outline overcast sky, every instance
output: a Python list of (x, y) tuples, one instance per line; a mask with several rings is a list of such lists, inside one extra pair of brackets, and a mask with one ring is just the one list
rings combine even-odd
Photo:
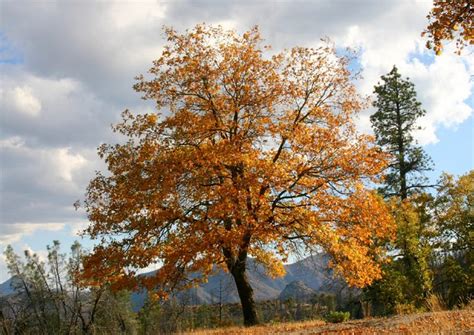
[[(58, 238), (68, 248), (77, 231), (87, 223), (84, 212), (74, 210), (73, 203), (84, 196), (85, 189), (95, 170), (104, 168), (96, 156), (96, 147), (102, 142), (115, 142), (109, 124), (116, 122), (124, 109), (140, 112), (152, 109), (152, 103), (142, 101), (132, 88), (135, 76), (146, 71), (159, 55), (163, 41), (162, 26), (167, 25), (182, 31), (199, 23), (218, 24), (242, 32), (258, 24), (264, 38), (276, 50), (297, 45), (315, 46), (322, 37), (328, 36), (340, 47), (350, 46), (359, 50), (358, 66), (362, 69), (363, 79), (357, 84), (362, 94), (371, 94), (375, 83), (396, 64), (403, 76), (407, 76), (415, 83), (419, 98), (427, 112), (417, 138), (433, 158), (436, 168), (429, 176), (434, 179), (443, 171), (460, 175), (474, 167), (473, 156), (473, 92), (474, 54), (472, 48), (459, 57), (452, 52), (452, 43), (439, 58), (425, 48), (420, 34), (426, 25), (426, 17), (431, 7), (431, 1), (392, 0), (250, 1), (170, 1), (14, 0), (0, 0), (0, 156), (1, 166), (0, 249), (11, 243), (17, 250), (32, 249), (44, 255), (45, 245)], [(361, 131), (370, 131), (369, 117), (371, 110), (366, 110), (360, 117), (358, 124)], [(8, 278), (3, 256), (0, 260), (0, 282)]]

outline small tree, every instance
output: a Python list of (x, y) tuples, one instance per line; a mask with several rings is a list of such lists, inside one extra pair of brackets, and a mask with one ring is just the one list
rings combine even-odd
[(474, 255), (474, 241), (473, 237), (474, 225), (474, 169), (464, 175), (460, 176), (457, 180), (445, 173), (441, 179), (441, 186), (438, 194), (434, 201), (434, 220), (436, 229), (439, 234), (436, 246), (436, 260), (435, 269), (436, 273), (434, 287), (436, 292), (443, 296), (447, 304), (451, 307), (466, 302), (474, 296)]
[[(430, 261), (433, 249), (431, 243), (431, 239), (433, 236), (432, 225), (429, 220), (425, 220), (425, 213), (430, 210), (429, 205), (425, 206), (426, 202), (430, 202), (430, 197), (425, 194), (420, 194), (404, 201), (400, 201), (393, 199), (394, 205), (393, 214), (397, 223), (397, 238), (393, 246), (394, 260), (387, 266), (387, 272), (391, 274), (382, 281), (391, 282), (390, 284), (384, 283), (393, 292), (399, 291), (393, 296), (394, 308), (398, 305), (412, 305), (416, 307), (421, 307), (432, 288), (432, 273), (430, 267)], [(400, 276), (404, 278), (396, 278)], [(397, 281), (398, 285), (394, 285)]]
[[(332, 256), (332, 266), (353, 285), (364, 286), (380, 276), (379, 261), (384, 257), (370, 247), (374, 240), (392, 235), (392, 221), (381, 198), (364, 187), (363, 180), (375, 180), (385, 165), (385, 155), (374, 146), (370, 137), (357, 134), (351, 118), (364, 106), (356, 92), (347, 67), (348, 59), (339, 56), (329, 44), (316, 49), (298, 47), (269, 57), (256, 28), (240, 36), (233, 32), (200, 25), (181, 35), (170, 29), (166, 30), (168, 43), (150, 71), (152, 79), (139, 76), (135, 89), (156, 103), (158, 112), (135, 116), (127, 111), (123, 115), (124, 121), (113, 128), (130, 139), (123, 144), (101, 146), (98, 153), (107, 161), (109, 174), (98, 174), (88, 186), (86, 206), (91, 224), (86, 232), (93, 238), (101, 238), (101, 243), (86, 260), (84, 278), (99, 284), (109, 280), (115, 288), (143, 286), (162, 294), (170, 290), (195, 284), (206, 279), (216, 264), (231, 272), (241, 301), (245, 326), (258, 323), (253, 293), (246, 274), (247, 258), (252, 255), (273, 275), (283, 275), (282, 261), (303, 243), (308, 249), (319, 246)], [(157, 261), (164, 263), (154, 276), (135, 276), (135, 271)], [(187, 276), (193, 272), (200, 275)]]
[(432, 185), (427, 185), (422, 173), (431, 169), (431, 160), (415, 142), (412, 132), (417, 128), (416, 121), (427, 113), (421, 108), (421, 103), (417, 101), (414, 86), (408, 79), (402, 79), (395, 65), (389, 73), (381, 77), (383, 82), (375, 87), (374, 92), (376, 96), (373, 105), (378, 109), (370, 118), (378, 144), (393, 156), (388, 167), (385, 183), (385, 187), (381, 190), (385, 196), (398, 196), (405, 200), (410, 193)]
[(100, 331), (107, 333), (134, 333), (135, 316), (131, 310), (130, 295), (126, 292), (113, 293), (105, 288), (85, 289), (79, 285), (76, 277), (82, 266), (82, 259), (84, 252), (77, 241), (72, 245), (70, 254), (61, 253), (59, 241), (54, 241), (52, 245), (47, 247), (48, 252), (47, 260), (42, 261), (38, 255), (25, 250), (25, 258), (17, 255), (9, 245), (5, 252), (7, 266), (12, 277), (11, 284), (14, 293), (0, 298), (0, 320), (6, 334), (12, 333), (27, 334), (33, 333), (38, 334), (94, 334)]

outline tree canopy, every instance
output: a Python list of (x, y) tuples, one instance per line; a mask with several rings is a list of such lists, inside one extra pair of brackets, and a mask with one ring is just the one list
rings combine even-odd
[[(135, 115), (127, 110), (123, 114), (123, 121), (113, 128), (129, 139), (124, 143), (100, 146), (99, 155), (107, 162), (108, 174), (98, 173), (88, 186), (86, 206), (91, 224), (85, 233), (101, 241), (86, 260), (84, 276), (91, 283), (112, 282), (115, 288), (144, 286), (164, 295), (168, 289), (191, 285), (206, 278), (218, 264), (234, 276), (243, 308), (245, 325), (257, 323), (252, 291), (245, 274), (247, 257), (253, 257), (275, 276), (283, 274), (282, 262), (302, 245), (309, 250), (322, 249), (332, 257), (332, 267), (352, 285), (362, 287), (380, 277), (381, 250), (373, 247), (374, 241), (392, 236), (394, 232), (392, 220), (381, 198), (365, 186), (366, 181), (375, 182), (386, 165), (386, 155), (374, 144), (372, 137), (356, 133), (352, 118), (365, 104), (357, 93), (347, 66), (349, 59), (338, 54), (327, 40), (318, 48), (296, 47), (271, 56), (256, 27), (241, 35), (221, 28), (200, 25), (182, 34), (166, 29), (167, 44), (149, 72), (151, 79), (139, 75), (135, 89), (156, 104), (156, 112)], [(159, 261), (163, 266), (152, 276), (135, 276), (136, 271)]]
[(422, 36), (427, 35), (428, 40), (426, 44), (427, 48), (434, 49), (437, 55), (441, 54), (444, 42), (452, 40), (456, 40), (457, 53), (459, 54), (465, 45), (474, 45), (474, 6), (471, 0), (451, 0), (449, 1), (435, 0), (433, 8), (427, 16), (429, 23)]

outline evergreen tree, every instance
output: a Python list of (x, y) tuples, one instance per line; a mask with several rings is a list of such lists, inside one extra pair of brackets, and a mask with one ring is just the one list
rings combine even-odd
[(431, 169), (431, 160), (417, 144), (413, 136), (413, 131), (417, 129), (417, 120), (426, 114), (417, 100), (414, 84), (402, 77), (395, 66), (388, 74), (381, 77), (382, 82), (375, 86), (374, 91), (376, 98), (373, 104), (378, 110), (370, 118), (378, 144), (393, 156), (386, 172), (385, 186), (380, 190), (386, 198), (391, 197), (392, 213), (397, 223), (397, 238), (394, 244), (387, 246), (393, 256), (393, 261), (384, 267), (384, 278), (373, 285), (366, 292), (366, 297), (372, 302), (375, 314), (388, 314), (409, 309), (420, 308), (432, 289), (432, 272), (428, 265), (432, 251), (430, 243), (431, 234), (430, 211), (426, 205), (430, 195), (421, 193), (423, 188), (433, 186), (427, 184), (423, 172)]
[(417, 101), (414, 86), (408, 79), (402, 79), (395, 65), (389, 74), (381, 77), (383, 82), (375, 87), (376, 99), (373, 104), (378, 110), (370, 118), (376, 137), (377, 143), (394, 156), (390, 164), (386, 176), (385, 186), (381, 192), (386, 196), (398, 195), (404, 200), (412, 192), (428, 186), (425, 179), (420, 173), (431, 169), (431, 160), (417, 144), (413, 137), (412, 132), (417, 128), (416, 121), (427, 113), (421, 108), (421, 103)]

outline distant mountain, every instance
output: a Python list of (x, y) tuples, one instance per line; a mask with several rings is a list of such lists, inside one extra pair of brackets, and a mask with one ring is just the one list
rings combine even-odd
[(285, 301), (289, 299), (292, 299), (296, 301), (309, 301), (312, 296), (317, 292), (309, 287), (302, 281), (298, 280), (299, 281), (294, 281), (287, 285), (280, 294), (279, 297), (280, 300)]
[[(285, 288), (293, 282), (300, 282), (306, 287), (314, 291), (335, 292), (335, 290), (341, 288), (341, 282), (332, 278), (332, 273), (327, 267), (328, 257), (322, 254), (317, 254), (301, 260), (294, 263), (285, 265), (286, 273), (284, 277), (273, 279), (265, 274), (264, 268), (252, 259), (248, 259), (247, 275), (254, 290), (255, 297), (258, 301), (273, 299), (277, 299)], [(237, 290), (233, 279), (231, 275), (221, 270), (217, 270), (216, 273), (208, 278), (208, 282), (202, 284), (198, 287), (187, 290), (176, 294), (178, 299), (185, 299), (187, 303), (193, 305), (218, 303), (219, 301), (223, 303), (234, 303), (239, 302)], [(135, 310), (140, 309), (145, 303), (147, 296), (146, 291), (132, 293), (131, 298)], [(0, 285), (0, 296), (11, 295), (14, 291), (12, 285), (14, 278), (11, 278)], [(155, 272), (151, 272), (143, 275), (148, 276), (152, 276)]]
[(0, 284), (0, 297), (9, 295), (15, 292), (16, 282), (18, 281), (17, 277), (11, 277), (11, 278), (4, 282)]
[[(332, 291), (334, 287), (330, 284), (333, 283), (332, 273), (327, 267), (328, 257), (322, 254), (317, 254), (291, 264), (285, 265), (286, 273), (284, 277), (273, 279), (265, 274), (264, 268), (252, 259), (248, 259), (247, 275), (254, 291), (255, 297), (259, 301), (279, 298), (281, 292), (290, 284), (294, 282), (300, 282), (312, 292), (319, 291)], [(239, 302), (237, 290), (233, 279), (231, 275), (219, 269), (216, 273), (208, 278), (208, 282), (200, 285), (199, 287), (190, 289), (176, 294), (177, 298), (181, 300), (185, 299), (187, 303), (194, 305), (200, 304), (224, 303), (234, 303)], [(146, 291), (131, 294), (134, 309), (140, 309), (143, 305), (146, 299), (147, 295)], [(143, 275), (152, 276), (155, 272), (151, 272)]]

